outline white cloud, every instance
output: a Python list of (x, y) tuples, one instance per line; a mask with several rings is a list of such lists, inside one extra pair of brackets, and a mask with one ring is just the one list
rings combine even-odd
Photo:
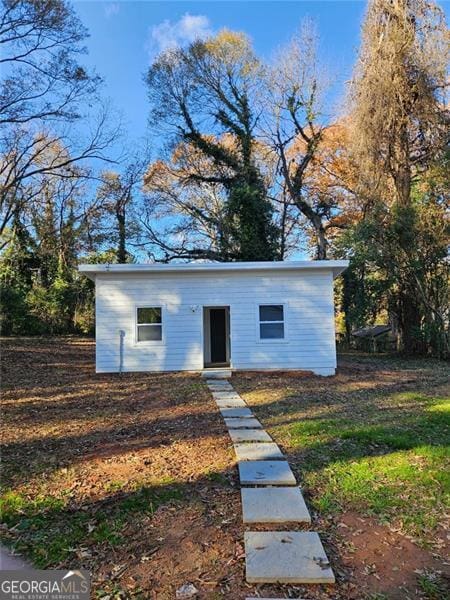
[(182, 46), (191, 43), (198, 39), (203, 39), (212, 34), (209, 19), (203, 15), (194, 15), (186, 14), (177, 21), (173, 22), (166, 20), (150, 28), (147, 45), (147, 49), (151, 58), (163, 51), (168, 49)]
[(109, 3), (105, 3), (104, 6), (104, 13), (106, 18), (109, 18), (118, 14), (120, 10), (120, 6), (118, 2), (113, 2)]

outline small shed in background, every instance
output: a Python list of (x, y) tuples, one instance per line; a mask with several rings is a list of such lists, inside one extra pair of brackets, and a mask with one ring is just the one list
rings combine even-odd
[(387, 324), (380, 324), (378, 325), (370, 326), (359, 329), (352, 332), (352, 336), (354, 339), (354, 345), (357, 349), (370, 352), (375, 352), (391, 350), (395, 348), (395, 337), (393, 334), (391, 325)]

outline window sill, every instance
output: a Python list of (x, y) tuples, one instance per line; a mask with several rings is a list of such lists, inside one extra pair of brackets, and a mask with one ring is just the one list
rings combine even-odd
[(257, 339), (257, 343), (262, 344), (270, 344), (274, 343), (283, 344), (289, 343), (289, 340), (285, 338), (279, 339), (281, 338), (276, 338), (272, 339)]

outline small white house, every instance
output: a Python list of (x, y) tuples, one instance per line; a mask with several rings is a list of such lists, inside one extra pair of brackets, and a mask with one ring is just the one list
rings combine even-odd
[(96, 372), (199, 370), (229, 366), (233, 370), (269, 370), (290, 369), (309, 370), (321, 375), (335, 374), (336, 360), (333, 290), (333, 280), (347, 267), (348, 261), (302, 261), (298, 262), (256, 262), (165, 264), (114, 264), (80, 265), (79, 270), (96, 282)]

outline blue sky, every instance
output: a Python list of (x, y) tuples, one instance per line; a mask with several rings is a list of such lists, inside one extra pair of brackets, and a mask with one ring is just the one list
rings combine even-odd
[(336, 78), (335, 93), (336, 98), (343, 93), (344, 85), (351, 72), (359, 42), (360, 27), (366, 5), (363, 0), (297, 1), (221, 1), (195, 2), (173, 1), (101, 1), (79, 0), (73, 3), (83, 23), (89, 30), (91, 36), (87, 42), (89, 53), (84, 62), (94, 67), (105, 80), (105, 95), (112, 99), (113, 105), (122, 113), (130, 142), (145, 136), (148, 111), (148, 105), (143, 76), (156, 52), (171, 43), (186, 43), (196, 36), (226, 28), (243, 31), (252, 38), (256, 52), (262, 57), (268, 59), (277, 48), (288, 40), (305, 17), (312, 18), (316, 23), (321, 40), (321, 54), (325, 61), (332, 66), (332, 74)]
[[(142, 139), (148, 139), (151, 132), (146, 132), (149, 107), (143, 78), (154, 56), (171, 44), (185, 44), (194, 39), (226, 28), (245, 32), (251, 37), (257, 54), (268, 61), (278, 47), (288, 42), (305, 17), (315, 22), (321, 41), (320, 54), (335, 81), (330, 97), (331, 102), (337, 106), (345, 94), (345, 82), (349, 80), (356, 57), (360, 39), (360, 30), (366, 7), (366, 0), (265, 1), (255, 0), (245, 2), (238, 0), (223, 1), (189, 2), (174, 0), (157, 1), (145, 0), (106, 0), (102, 1), (74, 0), (75, 8), (91, 36), (87, 42), (88, 54), (83, 62), (95, 69), (105, 80), (104, 95), (110, 98), (113, 105), (122, 115), (128, 146)], [(152, 158), (155, 158), (157, 139), (153, 138)], [(290, 258), (306, 258), (301, 250)]]

